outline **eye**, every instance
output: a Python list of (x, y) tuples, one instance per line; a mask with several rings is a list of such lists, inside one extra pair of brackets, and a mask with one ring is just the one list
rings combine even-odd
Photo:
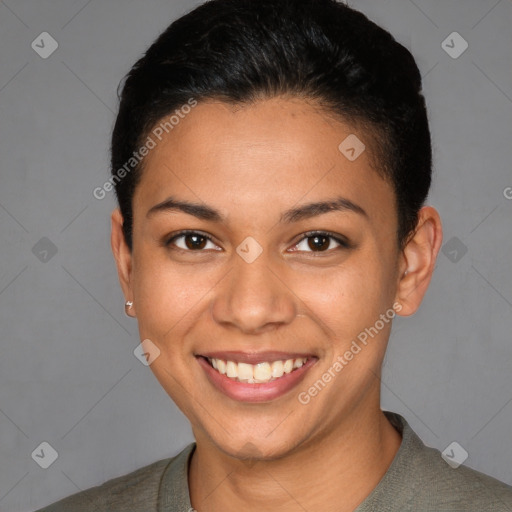
[[(341, 236), (328, 232), (317, 231), (305, 233), (303, 238), (292, 248), (292, 252), (326, 252), (334, 250), (337, 247), (346, 249), (351, 247), (348, 241)], [(189, 230), (182, 230), (165, 241), (165, 246), (172, 246), (180, 250), (190, 252), (202, 252), (207, 249), (221, 250), (213, 241), (211, 236), (200, 232)]]
[(298, 244), (296, 244), (292, 250), (294, 252), (302, 251), (309, 252), (325, 252), (333, 250), (333, 241), (334, 245), (338, 244), (338, 248), (349, 248), (350, 244), (343, 237), (327, 232), (307, 232)]
[(203, 249), (207, 249), (208, 242), (212, 245), (214, 250), (217, 247), (213, 242), (210, 236), (199, 232), (187, 230), (183, 230), (173, 236), (165, 242), (165, 246), (175, 246), (179, 249), (185, 251), (201, 252)]

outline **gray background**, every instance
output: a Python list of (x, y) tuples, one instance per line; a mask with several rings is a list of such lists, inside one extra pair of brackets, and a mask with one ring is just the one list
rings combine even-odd
[[(132, 355), (139, 341), (135, 321), (123, 316), (123, 301), (109, 244), (109, 214), (115, 205), (112, 194), (100, 202), (91, 193), (108, 177), (108, 144), (117, 103), (116, 86), (133, 63), (170, 21), (199, 3), (185, 0), (6, 0), (0, 3), (0, 440), (0, 511), (31, 511), (53, 501), (178, 452), (192, 439), (188, 424), (147, 368)], [(512, 0), (382, 0), (349, 2), (392, 33), (413, 53), (423, 74), (434, 145), (435, 179), (429, 203), (438, 208), (444, 220), (445, 240), (433, 281), (420, 311), (411, 318), (397, 318), (383, 374), (383, 408), (402, 413), (425, 442), (442, 450), (455, 440), (470, 453), (465, 464), (512, 484), (512, 271), (512, 201), (505, 196), (512, 185)], [(59, 48), (47, 60), (40, 57), (30, 45), (45, 30), (58, 40)], [(47, 469), (42, 469), (30, 456), (43, 440), (55, 448), (59, 458)], [(441, 46), (451, 32), (458, 31), (470, 46), (462, 55), (453, 59)]]

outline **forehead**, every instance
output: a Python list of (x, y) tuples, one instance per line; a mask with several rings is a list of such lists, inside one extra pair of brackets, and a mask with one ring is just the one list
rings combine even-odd
[(227, 211), (229, 206), (271, 210), (300, 202), (305, 202), (342, 195), (362, 205), (369, 214), (394, 220), (394, 196), (392, 188), (371, 166), (372, 159), (370, 135), (327, 115), (315, 104), (299, 99), (274, 98), (242, 106), (235, 106), (221, 102), (201, 102), (159, 138), (151, 134), (156, 144), (145, 159), (142, 178), (136, 192), (136, 202), (150, 207), (171, 195), (179, 195), (195, 201), (203, 201), (214, 206), (221, 211)]

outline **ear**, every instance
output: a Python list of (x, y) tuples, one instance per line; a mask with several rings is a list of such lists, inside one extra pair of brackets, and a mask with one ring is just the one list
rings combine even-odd
[(427, 206), (419, 210), (417, 226), (414, 233), (409, 240), (402, 252), (400, 266), (400, 274), (397, 288), (396, 301), (403, 307), (396, 312), (402, 316), (412, 315), (419, 307), (429, 285), (435, 266), (442, 241), (442, 226), (439, 214), (433, 207)]
[[(111, 213), (111, 246), (117, 268), (118, 275), (121, 287), (126, 301), (130, 301), (134, 302), (132, 286), (132, 256), (131, 251), (126, 243), (123, 231), (123, 216), (118, 208)], [(130, 316), (135, 317), (135, 303), (131, 308), (126, 309), (126, 313)]]

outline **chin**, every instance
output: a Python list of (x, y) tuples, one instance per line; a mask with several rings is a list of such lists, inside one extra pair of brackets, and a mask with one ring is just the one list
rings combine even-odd
[(299, 434), (297, 425), (283, 425), (281, 434), (274, 432), (269, 435), (264, 434), (260, 431), (255, 433), (245, 430), (236, 430), (240, 433), (232, 435), (223, 431), (221, 432), (209, 433), (209, 442), (213, 444), (215, 448), (227, 455), (236, 459), (243, 460), (254, 460), (252, 461), (264, 460), (269, 461), (279, 459), (293, 452), (298, 449), (304, 440)]

